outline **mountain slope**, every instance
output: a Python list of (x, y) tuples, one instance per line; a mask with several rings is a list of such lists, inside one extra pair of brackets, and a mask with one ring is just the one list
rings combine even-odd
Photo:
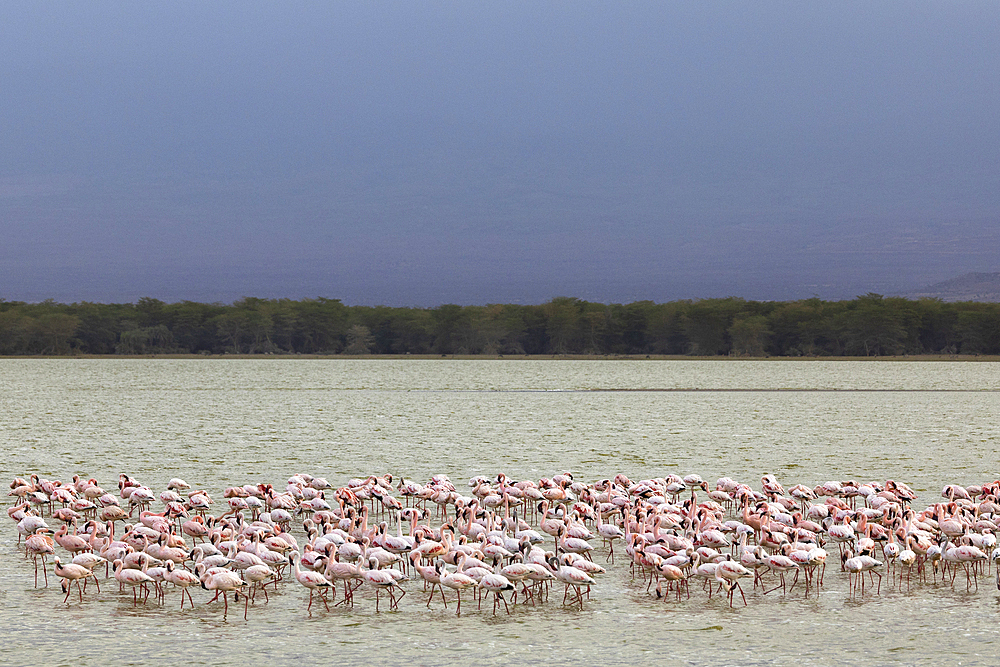
[(1000, 302), (1000, 272), (988, 273), (972, 272), (949, 280), (930, 285), (905, 295), (909, 298), (938, 298), (947, 302), (967, 301), (988, 302)]

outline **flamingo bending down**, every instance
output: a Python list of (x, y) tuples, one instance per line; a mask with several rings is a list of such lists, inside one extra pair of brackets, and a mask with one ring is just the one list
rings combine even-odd
[(740, 563), (730, 559), (727, 554), (727, 559), (718, 563), (716, 570), (716, 579), (727, 591), (731, 608), (733, 605), (733, 597), (735, 589), (739, 589), (745, 605), (747, 604), (742, 588), (739, 583), (739, 579), (746, 576), (750, 576), (752, 572)]
[(82, 588), (80, 584), (80, 580), (94, 576), (92, 571), (81, 565), (70, 563), (63, 565), (57, 555), (54, 559), (54, 571), (56, 575), (62, 579), (61, 585), (66, 594), (64, 599), (64, 603), (67, 601), (72, 587), (72, 583), (76, 583), (80, 596), (80, 600), (82, 603)]
[[(202, 589), (215, 591), (223, 596), (224, 602), (224, 619), (228, 612), (228, 592), (234, 592), (234, 601), (238, 601), (239, 592), (248, 585), (236, 572), (218, 569), (206, 569), (200, 578)], [(245, 601), (245, 612), (244, 617), (246, 620), (249, 601), (248, 596)]]
[(764, 595), (773, 591), (780, 587), (786, 593), (784, 576), (786, 572), (794, 570), (797, 577), (799, 568), (799, 564), (790, 558), (786, 556), (776, 554), (764, 557), (764, 561), (768, 568), (779, 574), (780, 583), (772, 589), (764, 591)]
[(880, 592), (880, 587), (882, 575), (874, 569), (881, 566), (883, 563), (869, 556), (863, 555), (849, 558), (844, 562), (844, 566), (847, 570), (849, 574), (849, 586), (852, 595), (857, 592), (858, 585), (858, 581), (857, 577), (860, 577), (860, 586), (863, 594), (864, 589), (864, 572), (872, 572), (879, 577), (877, 592)]

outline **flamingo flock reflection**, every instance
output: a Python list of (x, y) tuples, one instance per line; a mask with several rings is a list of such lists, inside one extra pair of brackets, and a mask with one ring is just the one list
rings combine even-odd
[[(34, 587), (39, 587), (38, 569), (47, 588), (49, 560), (68, 604), (75, 586), (77, 604), (100, 592), (100, 578), (117, 580), (119, 595), (132, 594), (132, 604), (164, 604), (168, 591), (180, 591), (180, 608), (196, 606), (190, 589), (198, 587), (214, 594), (209, 603), (221, 601), (226, 616), (230, 597), (249, 615), (251, 605), (269, 603), (268, 588), (307, 591), (306, 614), (318, 603), (327, 611), (374, 598), (375, 610), (403, 611), (406, 593), (427, 595), (416, 604), (450, 606), (461, 615), (463, 592), (481, 614), (485, 597), (493, 613), (516, 613), (517, 606), (555, 604), (584, 608), (595, 586), (610, 567), (626, 572), (631, 593), (679, 603), (692, 598), (692, 582), (709, 602), (718, 593), (729, 607), (748, 604), (746, 584), (761, 602), (773, 593), (813, 595), (823, 590), (828, 563), (847, 579), (849, 597), (880, 595), (884, 587), (910, 591), (913, 585), (976, 588), (1000, 558), (995, 536), (1000, 516), (1000, 481), (974, 486), (945, 485), (938, 501), (917, 510), (917, 495), (904, 483), (840, 481), (785, 487), (770, 473), (754, 485), (722, 477), (712, 486), (696, 474), (634, 481), (622, 474), (586, 483), (567, 472), (536, 480), (515, 480), (503, 474), (474, 477), (461, 489), (443, 474), (422, 483), (386, 474), (355, 478), (338, 487), (317, 476), (295, 473), (279, 488), (260, 482), (228, 487), (216, 498), (176, 477), (159, 493), (122, 472), (111, 491), (78, 474), (69, 482), (43, 479), (37, 474), (11, 481), (9, 517), (15, 523), (26, 557), (34, 562)], [(550, 591), (561, 588), (561, 602), (550, 601)]]

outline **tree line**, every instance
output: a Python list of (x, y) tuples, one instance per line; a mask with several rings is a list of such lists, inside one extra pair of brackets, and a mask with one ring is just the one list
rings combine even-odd
[(859, 356), (915, 354), (1000, 354), (1000, 303), (946, 303), (936, 299), (911, 300), (870, 293), (847, 301), (825, 301), (818, 298), (786, 302), (750, 301), (735, 297), (658, 303), (601, 304), (563, 296), (539, 305), (496, 304), (483, 306), (444, 305), (433, 308), (348, 306), (336, 299), (319, 298), (302, 300), (245, 298), (230, 304), (184, 302), (166, 303), (149, 297), (125, 304), (0, 301), (0, 355), (283, 354), (429, 354), (542, 355), (583, 354), (602, 355)]

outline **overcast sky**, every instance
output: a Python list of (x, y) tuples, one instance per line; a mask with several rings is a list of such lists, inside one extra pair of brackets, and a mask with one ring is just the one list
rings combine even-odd
[(1000, 6), (995, 2), (539, 2), (256, 2), (5, 2), (0, 28), (0, 299), (130, 302), (140, 297), (230, 302), (243, 296), (340, 298), (349, 304), (433, 306), (443, 303), (542, 302), (561, 294), (605, 303), (737, 295), (751, 299), (848, 298), (870, 291), (890, 294), (973, 271), (1000, 271)]

